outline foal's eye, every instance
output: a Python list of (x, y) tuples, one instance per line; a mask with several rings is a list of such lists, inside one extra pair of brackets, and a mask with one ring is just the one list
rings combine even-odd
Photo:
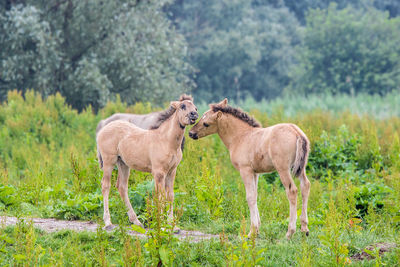
[(202, 124), (206, 127), (209, 127), (210, 125), (206, 123), (204, 123)]
[(184, 104), (182, 104), (181, 107), (182, 110), (185, 110), (186, 109), (186, 105)]

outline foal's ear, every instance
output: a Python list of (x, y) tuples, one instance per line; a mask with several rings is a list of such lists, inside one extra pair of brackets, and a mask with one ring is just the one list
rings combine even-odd
[(228, 101), (226, 97), (225, 99), (221, 101), (218, 105), (223, 106), (223, 107), (227, 105)]
[(183, 94), (182, 94), (179, 99), (179, 101), (189, 100), (193, 102), (193, 97), (191, 95)]
[(176, 109), (180, 108), (179, 107), (180, 102), (178, 101), (171, 101), (170, 104), (170, 106)]

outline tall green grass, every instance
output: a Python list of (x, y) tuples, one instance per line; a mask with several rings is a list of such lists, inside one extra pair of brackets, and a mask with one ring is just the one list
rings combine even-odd
[[(261, 112), (270, 114), (280, 112), (287, 118), (295, 116), (300, 113), (307, 113), (317, 111), (329, 111), (336, 114), (344, 112), (348, 112), (362, 116), (366, 114), (379, 119), (386, 119), (392, 117), (400, 117), (400, 91), (398, 90), (383, 96), (378, 95), (360, 94), (354, 96), (350, 96), (345, 94), (333, 95), (310, 95), (306, 96), (300, 95), (288, 95), (271, 100), (256, 100), (250, 97), (247, 98), (238, 102), (229, 100), (233, 106), (240, 106), (242, 109), (250, 111), (255, 109)], [(199, 106), (202, 111), (207, 109), (207, 104), (202, 102)]]
[[(312, 184), (309, 205), (310, 238), (297, 232), (291, 241), (284, 240), (290, 211), (285, 191), (276, 173), (261, 175), (258, 187), (258, 204), (262, 223), (259, 237), (253, 242), (241, 238), (244, 229), (249, 230), (249, 214), (244, 187), (239, 174), (230, 163), (229, 153), (217, 136), (212, 136), (196, 141), (187, 138), (183, 159), (178, 167), (175, 185), (175, 205), (180, 214), (179, 227), (223, 235), (220, 240), (202, 242), (195, 244), (184, 242), (172, 242), (168, 253), (174, 253), (173, 262), (178, 265), (242, 265), (256, 261), (263, 266), (291, 265), (338, 266), (351, 264), (370, 266), (376, 262), (391, 265), (400, 263), (400, 253), (398, 248), (379, 259), (357, 263), (350, 258), (368, 245), (379, 242), (399, 243), (400, 211), (400, 120), (398, 116), (381, 118), (368, 114), (360, 115), (347, 111), (333, 113), (329, 111), (298, 112), (289, 116), (283, 108), (277, 108), (267, 112), (244, 104), (243, 109), (248, 110), (265, 126), (281, 122), (294, 122), (302, 128), (311, 141), (311, 150), (307, 172)], [(8, 215), (49, 217), (102, 221), (101, 171), (96, 160), (95, 128), (99, 120), (115, 112), (147, 113), (154, 110), (149, 103), (129, 106), (118, 100), (109, 104), (95, 115), (90, 108), (80, 113), (71, 109), (59, 94), (45, 99), (30, 91), (23, 97), (16, 91), (9, 93), (7, 102), (0, 105), (0, 212)], [(17, 226), (0, 229), (0, 257), (4, 264), (71, 265), (123, 265), (132, 262), (140, 262), (145, 265), (155, 262), (150, 249), (145, 240), (137, 241), (127, 237), (123, 230), (109, 235), (100, 229), (97, 234), (65, 232), (50, 234), (35, 230), (24, 222)], [(154, 188), (151, 175), (132, 170), (129, 185), (129, 197), (141, 221), (146, 221), (146, 200)], [(123, 204), (116, 189), (112, 187), (110, 197), (110, 208), (113, 222), (127, 226), (128, 221)], [(298, 212), (301, 210), (301, 195), (299, 191)], [(112, 183), (117, 179), (115, 171)], [(396, 105), (389, 108), (396, 111)]]

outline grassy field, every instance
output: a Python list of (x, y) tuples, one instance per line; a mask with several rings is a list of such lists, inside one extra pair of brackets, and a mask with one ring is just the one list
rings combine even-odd
[[(312, 148), (307, 171), (311, 184), (309, 204), (309, 220), (310, 236), (306, 237), (298, 230), (290, 241), (285, 238), (289, 214), (289, 206), (284, 189), (276, 173), (261, 175), (258, 188), (258, 203), (261, 219), (260, 235), (255, 239), (245, 239), (250, 222), (244, 187), (238, 172), (231, 165), (227, 150), (216, 135), (196, 141), (187, 138), (183, 159), (178, 167), (175, 185), (175, 204), (179, 217), (176, 222), (180, 228), (197, 230), (220, 235), (220, 239), (195, 243), (180, 241), (173, 237), (163, 221), (158, 222), (155, 218), (163, 218), (164, 214), (159, 214), (151, 194), (153, 190), (152, 175), (132, 171), (129, 186), (129, 197), (140, 220), (152, 228), (147, 239), (137, 240), (126, 234), (126, 229), (130, 228), (123, 204), (115, 187), (111, 188), (110, 205), (112, 221), (121, 225), (115, 232), (108, 233), (99, 228), (97, 233), (64, 231), (49, 234), (34, 228), (28, 220), (21, 220), (15, 227), (0, 227), (0, 265), (13, 265), (78, 266), (87, 265), (118, 266), (122, 265), (155, 266), (161, 261), (168, 266), (348, 266), (389, 266), (400, 265), (400, 120), (395, 102), (386, 102), (381, 97), (374, 102), (386, 105), (388, 112), (385, 116), (373, 116), (374, 105), (362, 112), (352, 112), (348, 107), (349, 100), (342, 96), (330, 101), (343, 108), (331, 111), (321, 108), (322, 102), (314, 109), (287, 113), (286, 106), (265, 102), (265, 106), (276, 105), (272, 110), (248, 102), (242, 105), (265, 126), (283, 122), (293, 122), (300, 126), (310, 139)], [(44, 101), (31, 91), (23, 98), (18, 92), (10, 92), (6, 103), (0, 105), (0, 211), (2, 215), (85, 220), (102, 221), (101, 171), (96, 160), (95, 130), (98, 120), (116, 112), (146, 113), (153, 110), (150, 104), (138, 104), (128, 107), (119, 101), (110, 103), (95, 116), (90, 108), (80, 114), (70, 109), (59, 94)], [(398, 245), (382, 255), (376, 248), (367, 250), (370, 259), (357, 260), (367, 246), (379, 243)], [(300, 216), (301, 196), (299, 191), (298, 212)]]
[[(256, 101), (250, 97), (236, 103), (245, 110), (258, 110), (269, 114), (274, 113), (281, 113), (288, 118), (297, 116), (298, 114), (319, 111), (339, 113), (342, 112), (350, 112), (362, 116), (366, 114), (379, 119), (386, 119), (395, 116), (400, 117), (400, 94), (397, 92), (393, 92), (383, 96), (376, 95), (360, 94), (352, 97), (348, 95), (312, 95), (306, 96), (290, 95), (283, 97), (279, 97), (273, 100), (266, 100)], [(200, 107), (205, 109), (208, 106), (203, 102)]]

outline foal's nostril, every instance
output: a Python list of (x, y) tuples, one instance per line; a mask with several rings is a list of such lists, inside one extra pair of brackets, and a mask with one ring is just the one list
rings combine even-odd
[(191, 137), (193, 139), (198, 139), (197, 133), (195, 133), (189, 132), (189, 137)]
[(197, 112), (192, 111), (191, 113), (190, 111), (190, 117), (196, 119), (198, 118), (198, 116)]

